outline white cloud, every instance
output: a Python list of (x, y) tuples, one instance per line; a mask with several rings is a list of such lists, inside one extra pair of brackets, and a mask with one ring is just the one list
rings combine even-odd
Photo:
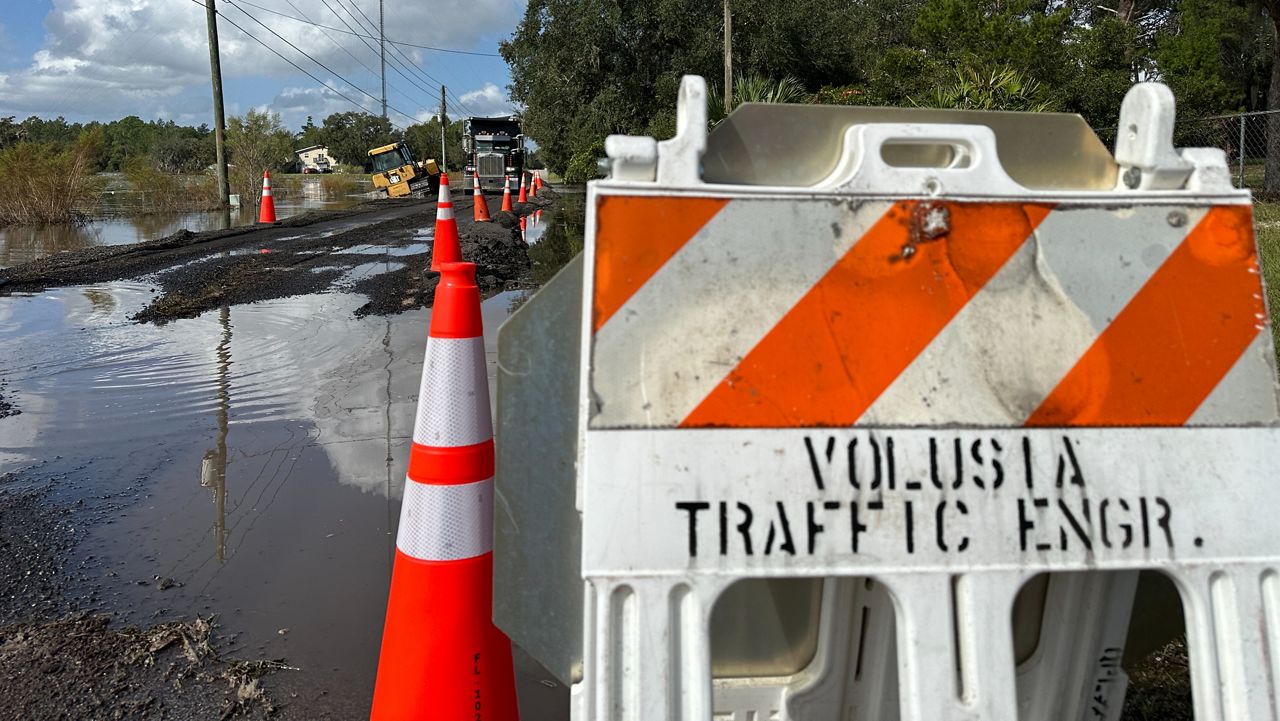
[[(325, 117), (333, 113), (357, 110), (353, 104), (333, 89), (345, 89), (339, 82), (330, 79), (329, 86), (286, 87), (270, 102), (266, 109), (279, 112), (286, 127), (300, 129), (309, 115), (314, 121), (318, 126)], [(361, 95), (357, 95), (344, 91), (351, 100), (357, 101), (366, 112), (380, 113), (380, 103)]]
[[(190, 0), (53, 0), (53, 9), (45, 19), (45, 41), (26, 67), (0, 75), (0, 114), (33, 113), (49, 116), (115, 118), (129, 113), (153, 118), (164, 108), (205, 116), (210, 112), (207, 38), (204, 5)], [(232, 0), (221, 0), (219, 26), (223, 76), (228, 96), (259, 78), (287, 79), (289, 85), (312, 82), (283, 60), (232, 26), (232, 20), (318, 77), (335, 81), (332, 74), (318, 68), (237, 9), (247, 11), (340, 76), (344, 75), (372, 88), (369, 68), (378, 68), (376, 54), (354, 36), (294, 21)], [(508, 31), (520, 17), (523, 3), (518, 0), (471, 0), (466, 3), (386, 3), (387, 36), (424, 45), (467, 48), (485, 36)], [(318, 4), (294, 2), (312, 21), (345, 29), (348, 22), (359, 31), (359, 21)], [(287, 0), (253, 0), (255, 4), (295, 17), (300, 14)], [(415, 48), (403, 51), (415, 63), (438, 58)], [(369, 98), (336, 80), (334, 85), (362, 103)], [(328, 107), (329, 97), (319, 87), (312, 108)], [(296, 88), (284, 88), (276, 100), (297, 101)], [(388, 50), (389, 63), (403, 62), (398, 53)], [(388, 81), (398, 82), (401, 77), (388, 67)], [(331, 3), (335, 9), (344, 9), (353, 3)], [(376, 8), (363, 7), (376, 22)], [(0, 52), (4, 51), (4, 35), (0, 27)]]
[(476, 117), (488, 116), (509, 115), (515, 111), (515, 106), (507, 97), (506, 93), (501, 90), (493, 83), (486, 83), (483, 88), (464, 93), (459, 98), (462, 104)]

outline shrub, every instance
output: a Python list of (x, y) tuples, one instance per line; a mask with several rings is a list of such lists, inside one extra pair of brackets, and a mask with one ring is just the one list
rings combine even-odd
[(81, 210), (95, 202), (102, 184), (93, 174), (101, 139), (101, 132), (83, 133), (73, 146), (62, 151), (52, 144), (22, 142), (0, 151), (0, 224), (73, 222), (81, 218)]

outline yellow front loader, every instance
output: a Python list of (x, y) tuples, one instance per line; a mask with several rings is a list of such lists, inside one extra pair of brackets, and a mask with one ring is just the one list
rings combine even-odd
[(406, 143), (398, 142), (369, 150), (368, 154), (372, 168), (371, 176), (374, 188), (384, 190), (388, 197), (405, 197), (415, 190), (427, 189), (431, 193), (438, 189), (440, 170), (434, 159), (430, 159), (420, 162), (414, 161)]

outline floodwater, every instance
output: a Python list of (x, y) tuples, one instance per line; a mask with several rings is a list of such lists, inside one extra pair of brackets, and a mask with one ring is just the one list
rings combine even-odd
[[(337, 291), (237, 306), (160, 326), (134, 324), (127, 318), (152, 300), (152, 288), (145, 283), (117, 282), (0, 299), (0, 377), (21, 415), (0, 420), (0, 473), (16, 471), (77, 480), (93, 496), (115, 503), (109, 518), (84, 529), (74, 552), (101, 610), (134, 624), (217, 613), (221, 632), (235, 634), (231, 657), (285, 659), (298, 670), (278, 672), (267, 681), (275, 699), (304, 719), (325, 712), (341, 719), (368, 715), (430, 310), (419, 310), (388, 317), (354, 317), (364, 297)], [(523, 719), (567, 719), (567, 691), (527, 656), (516, 654)], [(528, 238), (539, 253), (534, 269), (568, 262), (573, 242), (546, 243), (581, 230), (581, 218), (529, 227)], [(491, 385), (496, 361), (496, 330), (524, 294), (510, 291), (485, 300), (483, 310)], [(371, 247), (368, 274), (400, 267), (394, 251), (376, 255)], [(74, 502), (73, 482), (54, 500)], [(431, 242), (427, 228), (413, 242)]]
[[(143, 215), (119, 215), (126, 205), (120, 195), (105, 196), (102, 205), (95, 211), (103, 216), (82, 224), (53, 224), (0, 227), (0, 269), (61, 252), (96, 246), (127, 244), (165, 237), (183, 228), (196, 232), (253, 224), (258, 216), (256, 207), (244, 207), (230, 212), (216, 211), (181, 213), (168, 212)], [(276, 199), (277, 218), (281, 220), (305, 211), (347, 208), (365, 199), (359, 195), (333, 197), (323, 192), (318, 179), (308, 178), (301, 180), (300, 190)]]

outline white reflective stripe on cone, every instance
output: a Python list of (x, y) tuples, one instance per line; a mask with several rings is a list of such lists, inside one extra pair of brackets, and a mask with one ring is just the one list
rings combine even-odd
[(480, 337), (458, 339), (429, 337), (422, 376), (414, 435), (414, 442), (424, 446), (437, 447), (470, 446), (492, 438), (492, 428), (485, 361), (484, 339)]
[(444, 205), (439, 205), (437, 211), (437, 219), (444, 220), (454, 219), (453, 209), (452, 211), (452, 205), (446, 204)]
[(424, 484), (407, 478), (402, 506), (396, 547), (406, 555), (420, 560), (433, 561), (453, 561), (476, 557), (492, 551), (493, 478), (471, 483), (446, 485)]

